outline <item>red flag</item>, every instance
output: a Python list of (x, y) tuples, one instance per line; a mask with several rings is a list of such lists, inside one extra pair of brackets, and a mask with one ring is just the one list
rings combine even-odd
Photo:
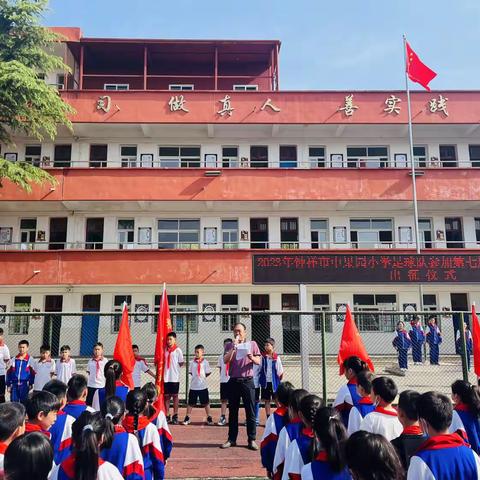
[(122, 317), (118, 334), (114, 350), (113, 358), (121, 363), (123, 371), (121, 379), (130, 389), (134, 389), (134, 384), (132, 375), (135, 365), (135, 359), (132, 347), (132, 341), (129, 323), (128, 308), (125, 301), (123, 308)]
[(478, 378), (480, 376), (480, 325), (478, 317), (475, 310), (475, 306), (472, 304), (472, 333), (473, 345), (474, 367), (474, 371)]
[[(163, 396), (164, 390), (164, 384), (163, 377), (165, 360), (166, 340), (167, 334), (172, 331), (172, 326), (168, 302), (168, 298), (165, 284), (164, 283), (157, 323), (157, 332), (154, 361), (156, 366), (156, 384), (159, 394), (159, 399)], [(163, 405), (163, 400), (160, 404)]]
[(343, 364), (344, 360), (352, 356), (357, 356), (366, 362), (372, 372), (374, 371), (374, 366), (366, 350), (356, 325), (351, 314), (350, 307), (347, 305), (343, 330), (337, 360), (340, 367), (340, 375), (343, 375), (345, 370)]
[(417, 55), (410, 46), (408, 42), (404, 42), (406, 43), (406, 71), (410, 79), (414, 82), (418, 83), (424, 87), (428, 91), (430, 91), (428, 84), (438, 75), (422, 62)]

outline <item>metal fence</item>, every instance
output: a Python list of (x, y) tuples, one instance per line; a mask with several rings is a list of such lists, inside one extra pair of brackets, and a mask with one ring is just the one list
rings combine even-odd
[[(284, 379), (292, 382), (297, 387), (302, 386), (331, 402), (345, 379), (339, 375), (337, 357), (344, 321), (344, 313), (324, 310), (307, 312), (293, 311), (272, 312), (260, 311), (236, 311), (206, 312), (180, 311), (172, 312), (172, 320), (178, 343), (184, 354), (187, 365), (192, 358), (196, 344), (202, 344), (213, 372), (208, 381), (211, 398), (219, 399), (219, 373), (217, 363), (223, 351), (223, 340), (232, 337), (232, 327), (237, 321), (246, 324), (248, 338), (256, 340), (262, 350), (267, 337), (275, 338), (277, 352), (281, 357), (285, 369)], [(425, 311), (421, 312), (375, 311), (353, 311), (354, 317), (365, 345), (374, 363), (376, 373), (392, 375), (400, 390), (413, 389), (422, 392), (435, 389), (449, 394), (451, 382), (462, 378), (476, 383), (476, 376), (469, 370), (470, 358), (466, 345), (463, 323), (469, 324), (470, 318), (468, 312)], [(0, 325), (5, 331), (5, 340), (14, 355), (17, 342), (25, 338), (30, 341), (30, 353), (36, 357), (42, 344), (50, 345), (55, 359), (62, 345), (69, 345), (80, 371), (84, 371), (86, 363), (97, 340), (104, 344), (106, 357), (112, 357), (122, 312), (101, 313), (97, 312), (69, 313), (16, 312), (0, 314)], [(392, 344), (396, 323), (404, 320), (409, 331), (409, 322), (418, 315), (425, 330), (430, 317), (435, 317), (443, 334), (440, 349), (440, 365), (430, 365), (428, 344), (422, 346), (423, 363), (414, 365), (411, 349), (408, 354), (408, 371), (402, 372), (398, 367), (398, 355)], [(130, 313), (132, 341), (139, 345), (141, 354), (151, 363), (155, 347), (157, 312)], [(181, 384), (181, 391), (187, 394), (189, 379), (186, 367)]]

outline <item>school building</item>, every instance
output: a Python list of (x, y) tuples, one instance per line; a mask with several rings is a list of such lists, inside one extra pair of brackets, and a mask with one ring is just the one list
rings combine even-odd
[[(58, 181), (58, 186), (34, 186), (30, 195), (6, 182), (0, 190), (0, 309), (7, 312), (56, 312), (62, 326), (52, 329), (48, 322), (25, 315), (0, 317), (10, 343), (26, 336), (34, 341), (35, 351), (42, 341), (71, 344), (75, 354), (88, 355), (96, 339), (113, 346), (118, 322), (103, 321), (96, 312), (117, 312), (126, 299), (133, 313), (155, 312), (163, 282), (167, 282), (172, 313), (203, 312), (190, 325), (193, 338), (218, 351), (234, 317), (207, 315), (212, 311), (254, 311), (258, 315), (244, 315), (252, 336), (261, 342), (270, 334), (276, 338), (279, 352), (296, 353), (299, 348), (299, 315), (286, 315), (278, 321), (258, 312), (341, 311), (348, 302), (355, 310), (400, 312), (405, 310), (464, 311), (480, 299), (480, 91), (413, 91), (412, 108), (421, 255), (416, 255), (411, 167), (407, 123), (407, 99), (404, 91), (302, 91), (280, 91), (280, 41), (122, 39), (84, 37), (79, 28), (56, 28), (66, 39), (54, 48), (72, 71), (45, 72), (45, 79), (75, 110), (72, 133), (62, 126), (53, 142), (17, 136), (14, 145), (1, 145), (1, 155), (13, 161), (26, 161), (47, 169)], [(371, 353), (391, 344), (394, 323), (389, 316), (378, 314), (359, 324)], [(134, 326), (145, 353), (152, 353), (155, 335), (153, 316), (140, 315)], [(336, 350), (343, 323), (334, 320), (326, 331), (332, 353)], [(453, 354), (453, 319), (446, 313), (441, 324)], [(175, 327), (179, 333), (186, 331), (186, 317), (176, 316)], [(314, 316), (306, 327), (313, 339), (319, 333)], [(78, 317), (61, 317), (58, 312), (81, 312)], [(301, 297), (299, 284), (306, 285)]]

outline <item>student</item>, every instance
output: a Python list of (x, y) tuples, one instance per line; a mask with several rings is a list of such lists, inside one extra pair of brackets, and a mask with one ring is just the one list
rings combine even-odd
[(341, 414), (343, 422), (346, 428), (348, 424), (349, 413), (353, 405), (357, 403), (360, 399), (356, 389), (357, 382), (356, 375), (363, 371), (368, 370), (367, 364), (357, 356), (351, 356), (346, 359), (343, 364), (345, 370), (344, 374), (348, 382), (339, 389), (333, 405)]
[(100, 455), (102, 459), (111, 463), (116, 467), (125, 480), (142, 480), (144, 476), (143, 459), (137, 438), (131, 433), (126, 432), (122, 424), (125, 413), (125, 404), (121, 398), (113, 396), (104, 401), (101, 408), (101, 412), (107, 423), (107, 430), (110, 430), (109, 435), (112, 435), (113, 439), (111, 446), (101, 450)]
[(197, 345), (195, 348), (195, 358), (190, 362), (189, 369), (189, 373), (191, 377), (190, 387), (188, 397), (187, 413), (183, 422), (184, 425), (189, 425), (191, 422), (190, 416), (194, 407), (199, 403), (205, 410), (207, 417), (206, 425), (213, 425), (213, 420), (211, 414), (209, 402), (209, 393), (206, 379), (211, 373), (211, 369), (209, 363), (204, 357), (204, 345)]
[(7, 372), (7, 385), (11, 394), (11, 402), (17, 402), (24, 403), (28, 396), (28, 393), (34, 382), (35, 372), (33, 368), (33, 360), (28, 353), (29, 343), (27, 340), (21, 340), (18, 344), (18, 355), (10, 360), (10, 367)]
[(437, 324), (436, 317), (433, 316), (429, 318), (428, 323), (429, 330), (426, 336), (426, 340), (429, 345), (430, 363), (432, 365), (439, 365), (439, 347), (442, 342), (442, 335)]
[(42, 433), (34, 432), (27, 435), (22, 435), (16, 438), (12, 442), (8, 447), (5, 453), (5, 478), (9, 480), (24, 480), (28, 479), (35, 480), (47, 480), (52, 467), (53, 459), (53, 452), (52, 447), (48, 439)]
[(52, 393), (44, 391), (37, 392), (34, 392), (26, 402), (26, 413), (28, 419), (25, 426), (25, 433), (36, 432), (43, 433), (49, 440), (51, 435), (49, 431), (50, 427), (55, 423), (60, 405), (56, 397)]
[(377, 377), (372, 382), (372, 391), (371, 398), (375, 406), (375, 410), (365, 416), (360, 425), (360, 429), (372, 433), (377, 433), (383, 435), (389, 442), (397, 437), (402, 433), (403, 427), (399, 421), (397, 411), (391, 406), (396, 397), (398, 392), (395, 382), (390, 377)]
[(267, 471), (268, 478), (271, 478), (273, 471), (273, 463), (279, 434), (283, 427), (287, 426), (288, 420), (288, 409), (292, 392), (294, 391), (293, 386), (290, 382), (283, 382), (278, 385), (274, 397), (277, 408), (272, 415), (267, 420), (261, 442), (260, 449), (262, 464)]
[(92, 408), (96, 411), (100, 411), (101, 406), (106, 399), (115, 396), (119, 397), (124, 401), (125, 401), (129, 388), (120, 380), (123, 370), (121, 363), (116, 360), (109, 360), (105, 365), (104, 369), (105, 387), (100, 388), (95, 391), (92, 402)]
[(147, 405), (147, 398), (145, 394), (142, 390), (133, 390), (128, 393), (126, 403), (127, 414), (123, 421), (123, 425), (127, 432), (132, 433), (137, 437), (143, 457), (145, 477), (145, 480), (163, 480), (164, 476), (164, 457), (159, 434), (156, 428), (144, 413)]
[(412, 344), (412, 354), (414, 365), (418, 365), (423, 364), (423, 345), (425, 342), (425, 333), (421, 324), (420, 317), (416, 314), (410, 322), (411, 328), (409, 334), (410, 339)]
[(76, 363), (74, 359), (70, 357), (71, 350), (69, 345), (63, 345), (60, 350), (60, 357), (56, 364), (56, 370), (55, 372), (57, 379), (67, 384), (71, 377), (76, 373)]
[(141, 376), (142, 372), (147, 374), (151, 376), (151, 377), (155, 379), (155, 374), (151, 371), (149, 366), (144, 358), (140, 356), (139, 349), (138, 345), (134, 344), (133, 343), (132, 348), (135, 359), (135, 366), (132, 375), (133, 380), (134, 384), (134, 388), (141, 388), (142, 384)]
[(282, 480), (288, 480), (292, 477), (297, 478), (301, 473), (303, 466), (312, 461), (312, 455), (314, 438), (313, 425), (315, 416), (318, 410), (323, 407), (323, 400), (315, 395), (307, 395), (300, 403), (300, 408), (299, 415), (303, 425), (300, 435), (289, 445), (285, 458), (285, 463), (282, 476)]
[(278, 440), (275, 452), (273, 464), (273, 477), (277, 480), (282, 478), (285, 459), (288, 448), (293, 441), (299, 437), (301, 431), (304, 426), (299, 415), (301, 401), (309, 394), (305, 389), (297, 389), (292, 392), (289, 400), (288, 415), (288, 422), (286, 426), (281, 429)]
[(170, 422), (170, 400), (173, 399), (173, 415), (171, 418), (171, 423), (175, 425), (179, 423), (178, 422), (179, 396), (178, 398), (180, 379), (180, 369), (184, 364), (184, 359), (182, 351), (175, 342), (177, 337), (175, 332), (171, 332), (167, 334), (166, 344), (167, 342), (167, 348), (165, 354), (164, 381), (164, 391), (165, 403), (164, 401), (167, 417), (167, 421)]
[[(471, 357), (473, 350), (473, 339), (472, 334), (468, 327), (467, 323), (464, 323), (465, 347), (465, 351), (467, 362), (467, 367), (469, 372), (471, 368)], [(461, 356), (463, 355), (462, 350), (462, 342), (460, 332), (460, 330), (457, 330), (456, 337), (456, 343), (455, 341), (456, 349), (456, 353)]]
[(417, 403), (420, 393), (410, 390), (405, 390), (399, 395), (398, 410), (398, 418), (403, 427), (401, 435), (391, 441), (397, 452), (405, 471), (408, 469), (411, 457), (426, 439), (426, 437), (420, 425), (418, 416)]
[[(359, 431), (351, 435), (346, 444), (345, 449), (345, 454), (350, 471), (354, 480), (405, 480), (405, 474), (402, 465), (394, 448), (386, 438), (379, 434), (371, 433), (363, 431)], [(424, 480), (424, 477), (415, 477), (415, 480)]]
[(457, 479), (467, 480), (480, 478), (480, 459), (458, 433), (449, 434), (448, 429), (451, 424), (453, 411), (451, 402), (446, 396), (436, 392), (428, 392), (421, 395), (417, 402), (418, 413), (423, 429), (429, 437), (420, 447), (411, 458), (407, 476), (407, 480), (415, 480), (419, 479), (426, 480)]
[(395, 336), (392, 344), (396, 349), (398, 353), (398, 359), (399, 367), (402, 371), (406, 371), (408, 368), (408, 351), (411, 346), (411, 341), (408, 333), (405, 328), (405, 324), (403, 321), (399, 321), (396, 326)]
[(17, 437), (23, 434), (25, 430), (25, 406), (19, 403), (14, 402), (8, 403), (0, 404), (0, 478), (3, 478), (4, 462), (4, 458), (5, 452), (10, 443)]
[(63, 410), (67, 414), (77, 419), (86, 410), (94, 413), (93, 407), (87, 406), (86, 401), (88, 393), (87, 382), (86, 378), (80, 374), (74, 374), (68, 383), (67, 394), (67, 402)]
[[(227, 423), (226, 417), (228, 401), (228, 392), (229, 370), (229, 365), (224, 362), (224, 357), (223, 353), (218, 356), (217, 366), (220, 372), (220, 390), (221, 412), (220, 418), (217, 424), (220, 426), (225, 426)], [(224, 340), (223, 344), (225, 349), (226, 345), (233, 342), (230, 338)]]
[(474, 451), (478, 454), (480, 453), (480, 397), (478, 387), (471, 384), (463, 380), (457, 380), (451, 386), (452, 394), (452, 398), (454, 405), (452, 420), (449, 430), (452, 433), (458, 430), (462, 430), (466, 433), (468, 441)]
[(87, 365), (88, 383), (87, 382), (88, 389), (88, 393), (86, 401), (87, 405), (91, 406), (95, 392), (99, 389), (105, 387), (105, 381), (104, 370), (108, 359), (103, 356), (104, 351), (102, 343), (98, 342), (94, 345), (93, 352), (93, 357), (89, 361)]
[(264, 352), (262, 356), (262, 362), (260, 366), (259, 377), (259, 382), (261, 389), (261, 398), (265, 403), (265, 411), (267, 418), (270, 416), (271, 410), (271, 403), (277, 388), (283, 377), (284, 369), (280, 358), (275, 351), (275, 341), (271, 338), (267, 338), (264, 347)]
[(255, 405), (254, 404), (255, 412), (255, 422), (258, 427), (260, 423), (260, 396), (261, 392), (260, 381), (260, 374), (261, 364), (256, 364), (254, 363), (252, 368), (253, 374), (254, 391), (254, 395)]
[(10, 352), (8, 347), (4, 341), (4, 332), (3, 328), (0, 328), (0, 404), (5, 403), (6, 383), (6, 372), (8, 364), (10, 360)]
[(312, 461), (304, 466), (301, 471), (301, 480), (347, 480), (351, 479), (346, 464), (344, 449), (347, 438), (347, 433), (339, 414), (337, 410), (330, 407), (324, 407), (319, 409), (316, 413), (313, 424), (314, 437)]
[(100, 457), (100, 450), (104, 448), (110, 448), (113, 439), (111, 432), (107, 427), (107, 422), (102, 416), (100, 412), (94, 412), (84, 411), (74, 423), (72, 427), (72, 454), (58, 466), (54, 467), (49, 480), (122, 480), (123, 478), (115, 466)]
[(356, 405), (352, 407), (349, 414), (348, 427), (348, 436), (359, 430), (361, 422), (365, 416), (374, 410), (375, 406), (371, 400), (372, 382), (375, 376), (369, 371), (362, 371), (357, 376), (357, 393), (359, 394), (360, 398)]
[(147, 400), (147, 404), (144, 413), (149, 419), (152, 424), (157, 428), (160, 437), (165, 463), (170, 456), (173, 445), (173, 438), (167, 422), (165, 414), (159, 406), (155, 406), (157, 399), (157, 389), (153, 383), (149, 382), (143, 386), (141, 390), (145, 393)]
[(40, 359), (34, 359), (32, 365), (35, 372), (35, 376), (33, 388), (34, 391), (42, 391), (44, 386), (55, 374), (55, 361), (51, 357), (51, 351), (49, 345), (42, 345), (40, 348)]

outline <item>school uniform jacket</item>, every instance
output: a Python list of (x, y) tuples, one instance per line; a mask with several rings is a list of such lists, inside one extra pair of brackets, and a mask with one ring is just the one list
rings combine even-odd
[(383, 435), (388, 441), (390, 441), (398, 437), (404, 429), (398, 419), (397, 413), (385, 409), (377, 406), (373, 411), (365, 416), (360, 425), (360, 430)]
[(371, 401), (370, 397), (362, 397), (359, 401), (357, 405), (351, 408), (349, 415), (348, 426), (347, 430), (349, 435), (351, 435), (360, 429), (360, 425), (364, 417), (368, 414), (374, 411), (375, 407)]
[(408, 350), (411, 346), (411, 340), (407, 331), (405, 330), (400, 330), (402, 331), (397, 331), (395, 332), (395, 336), (393, 342), (392, 342), (394, 347), (398, 350)]
[(51, 435), (51, 441), (54, 453), (54, 463), (57, 465), (68, 458), (71, 452), (71, 448), (72, 426), (75, 420), (73, 416), (66, 414), (64, 410), (62, 410), (57, 413), (57, 421), (50, 427), (49, 431)]
[(280, 432), (275, 452), (273, 464), (273, 474), (274, 480), (280, 480), (282, 477), (285, 459), (288, 448), (291, 442), (299, 436), (302, 429), (303, 425), (299, 418), (295, 418), (283, 428)]
[(442, 343), (442, 339), (439, 328), (437, 325), (430, 326), (429, 324), (429, 331), (426, 335), (426, 339), (429, 344), (432, 345), (439, 345)]
[(262, 357), (262, 362), (260, 366), (259, 374), (259, 383), (260, 387), (265, 388), (267, 387), (267, 372), (269, 358), (272, 363), (272, 389), (275, 393), (281, 381), (284, 373), (283, 366), (279, 356), (275, 353), (270, 357), (264, 354)]
[(427, 437), (423, 432), (420, 426), (413, 425), (409, 427), (405, 427), (401, 435), (391, 441), (398, 454), (403, 466), (407, 471), (412, 455), (414, 455), (421, 445), (426, 441)]
[(455, 406), (453, 413), (452, 422), (449, 431), (451, 434), (459, 430), (465, 431), (468, 442), (473, 450), (478, 454), (480, 451), (480, 422), (479, 418), (470, 412), (467, 405), (463, 404), (459, 404)]
[[(95, 411), (100, 411), (102, 405), (106, 399), (106, 388), (101, 388), (96, 390), (94, 394), (92, 402), (92, 406)], [(129, 391), (129, 387), (120, 381), (116, 381), (115, 396), (119, 397), (125, 402), (127, 395)]]
[(0, 478), (3, 478), (4, 468), (4, 458), (5, 452), (8, 446), (9, 445), (3, 444), (5, 443), (0, 443)]
[(143, 458), (137, 438), (132, 434), (128, 433), (121, 425), (115, 425), (114, 435), (112, 444), (110, 448), (102, 450), (100, 454), (102, 459), (109, 462), (115, 466), (122, 475), (125, 480), (144, 480), (144, 471)]
[(357, 383), (356, 378), (351, 378), (349, 382), (341, 387), (338, 392), (334, 402), (333, 407), (341, 414), (342, 420), (346, 428), (348, 425), (349, 415), (351, 408), (359, 402), (361, 398), (356, 389)]
[(284, 407), (278, 407), (275, 411), (267, 420), (261, 442), (260, 449), (262, 464), (268, 472), (273, 472), (273, 463), (279, 434), (282, 429), (288, 422), (288, 410)]
[[(55, 466), (50, 475), (49, 480), (75, 480), (75, 472), (74, 468), (75, 464), (75, 458), (73, 454), (59, 465)], [(99, 463), (97, 475), (97, 480), (123, 480), (123, 478), (115, 466), (108, 462), (105, 462), (103, 459), (99, 458)]]
[(304, 465), (311, 462), (311, 451), (314, 434), (312, 429), (303, 428), (298, 438), (292, 441), (292, 442), (288, 448), (285, 460), (285, 464), (282, 476), (282, 480), (301, 480), (301, 472)]
[(82, 413), (86, 410), (93, 413), (96, 411), (91, 407), (86, 405), (84, 401), (79, 400), (75, 400), (66, 404), (63, 410), (66, 414), (71, 416), (75, 418), (75, 420), (79, 418)]
[(159, 434), (162, 447), (162, 451), (164, 456), (164, 460), (167, 461), (171, 454), (173, 446), (173, 438), (171, 432), (169, 428), (165, 414), (162, 410), (158, 409), (155, 413), (150, 419), (151, 423), (156, 427)]
[(465, 442), (460, 435), (455, 433), (431, 437), (423, 443), (414, 456), (412, 456), (407, 476), (407, 480), (475, 480), (480, 479), (480, 460), (477, 455)]
[(6, 385), (10, 387), (15, 384), (20, 385), (18, 384), (27, 383), (31, 386), (34, 383), (35, 373), (33, 366), (33, 360), (28, 353), (23, 360), (18, 355), (10, 360), (10, 367), (7, 371), (6, 381)]
[(327, 461), (326, 451), (321, 451), (312, 462), (307, 464), (302, 468), (301, 475), (301, 480), (351, 480), (351, 477), (347, 468), (345, 468), (340, 472), (333, 471)]
[(425, 333), (421, 325), (416, 325), (415, 323), (411, 323), (411, 328), (409, 332), (409, 336), (412, 343), (419, 344), (423, 344), (425, 341)]

